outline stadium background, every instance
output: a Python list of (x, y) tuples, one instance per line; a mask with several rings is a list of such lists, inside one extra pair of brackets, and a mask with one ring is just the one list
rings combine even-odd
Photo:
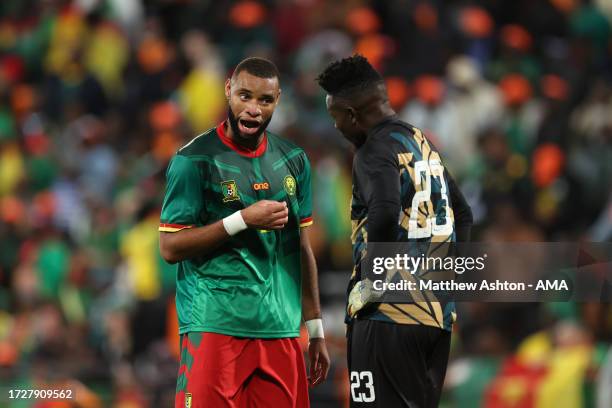
[[(350, 195), (350, 149), (333, 127), (314, 77), (329, 61), (358, 51), (369, 58), (387, 79), (391, 101), (401, 118), (424, 129), (442, 152), (472, 207), (475, 218), (475, 241), (610, 241), (612, 234), (612, 0), (371, 1), (280, 0), (276, 1), (2, 0), (0, 12), (0, 406), (64, 407), (70, 404), (7, 400), (8, 388), (75, 388), (79, 407), (159, 407), (172, 405), (177, 367), (177, 331), (173, 306), (174, 268), (164, 263), (159, 254), (157, 226), (167, 161), (178, 147), (223, 119), (227, 109), (222, 87), (230, 69), (245, 56), (265, 56), (279, 64), (283, 96), (270, 128), (305, 147), (313, 165), (315, 223), (311, 230), (319, 269), (326, 328), (333, 365), (328, 382), (311, 393), (314, 407), (345, 407), (348, 389), (344, 359), (343, 294), (350, 265), (348, 204)], [(612, 309), (602, 304), (476, 304), (461, 304), (443, 399), (443, 407), (593, 407), (612, 408)]]

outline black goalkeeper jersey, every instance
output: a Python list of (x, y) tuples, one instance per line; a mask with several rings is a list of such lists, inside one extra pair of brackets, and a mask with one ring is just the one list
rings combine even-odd
[[(371, 129), (364, 144), (357, 149), (353, 164), (353, 184), (351, 210), (353, 255), (354, 267), (349, 287), (349, 292), (355, 283), (364, 278), (361, 273), (361, 262), (365, 255), (367, 242), (409, 242), (419, 246), (426, 252), (439, 243), (448, 243), (468, 240), (472, 221), (471, 211), (456, 184), (446, 169), (439, 153), (418, 128), (392, 117)], [(429, 297), (429, 301), (408, 303), (378, 303), (359, 313), (358, 317), (402, 324), (421, 324), (450, 330), (456, 318), (454, 302)]]

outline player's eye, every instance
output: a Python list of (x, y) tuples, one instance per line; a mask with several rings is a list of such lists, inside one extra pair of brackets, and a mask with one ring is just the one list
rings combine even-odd
[(248, 94), (244, 94), (244, 93), (239, 95), (241, 100), (244, 101), (246, 101), (250, 99), (250, 96)]

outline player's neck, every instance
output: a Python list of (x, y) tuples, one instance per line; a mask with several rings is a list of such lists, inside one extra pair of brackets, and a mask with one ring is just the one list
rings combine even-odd
[(387, 104), (377, 106), (369, 110), (363, 119), (363, 126), (366, 130), (367, 134), (372, 129), (384, 122), (396, 117), (396, 112)]

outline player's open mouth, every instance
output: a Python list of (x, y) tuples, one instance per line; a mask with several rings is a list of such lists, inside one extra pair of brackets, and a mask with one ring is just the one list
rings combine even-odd
[(259, 130), (260, 124), (260, 122), (255, 120), (249, 120), (241, 119), (238, 121), (239, 129), (243, 134), (247, 134), (250, 135), (255, 133)]

